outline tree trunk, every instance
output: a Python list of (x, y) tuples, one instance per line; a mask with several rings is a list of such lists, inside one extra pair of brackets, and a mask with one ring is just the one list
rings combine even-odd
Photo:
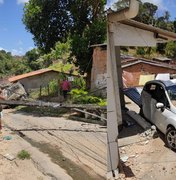
[(91, 86), (91, 69), (87, 72), (86, 81), (86, 89), (89, 90), (90, 90)]

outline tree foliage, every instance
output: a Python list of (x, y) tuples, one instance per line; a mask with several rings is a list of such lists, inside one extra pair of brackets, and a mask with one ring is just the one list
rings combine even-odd
[(138, 21), (142, 22), (146, 24), (150, 24), (154, 25), (155, 23), (155, 15), (158, 8), (157, 6), (153, 4), (148, 2), (144, 3), (143, 4), (140, 0), (139, 4), (140, 2), (139, 12), (138, 14), (134, 19)]
[(165, 52), (168, 57), (172, 58), (176, 57), (176, 42), (170, 41), (172, 42), (168, 42), (165, 49)]
[(0, 50), (0, 76), (1, 78), (5, 76), (9, 76), (14, 75), (22, 74), (22, 73), (30, 71), (29, 67), (27, 65), (26, 59), (25, 61), (24, 59), (20, 57), (16, 57), (12, 56), (10, 52), (6, 52), (5, 50)]
[(105, 39), (106, 32), (106, 28), (105, 15), (104, 10), (105, 0), (56, 0), (52, 0), (52, 2), (49, 0), (31, 0), (24, 6), (24, 12), (23, 21), (25, 25), (27, 30), (33, 34), (36, 45), (46, 53), (50, 52), (55, 45), (58, 41), (62, 43), (67, 41), (68, 37), (70, 38), (71, 42), (71, 48), (70, 60), (74, 63), (80, 68), (80, 72), (90, 72), (91, 66), (91, 62), (92, 50), (89, 46), (93, 44), (103, 43)]
[(70, 17), (68, 9), (69, 0), (38, 0), (30, 0), (29, 2), (25, 4), (24, 11), (23, 22), (25, 25), (27, 30), (33, 34), (36, 45), (46, 53), (46, 52), (50, 52), (51, 48), (54, 47), (55, 43), (59, 41), (61, 42), (65, 42), (70, 31), (71, 22), (70, 21)]
[(37, 61), (40, 56), (39, 50), (35, 48), (31, 50), (27, 52), (26, 51), (25, 57), (27, 61), (28, 66), (32, 69), (30, 70), (37, 70), (41, 67), (37, 64), (36, 60)]

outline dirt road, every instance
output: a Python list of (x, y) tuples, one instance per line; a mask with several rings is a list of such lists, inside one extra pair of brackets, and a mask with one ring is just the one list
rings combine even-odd
[[(139, 180), (171, 180), (175, 179), (176, 175), (176, 153), (166, 147), (164, 140), (164, 135), (158, 131), (158, 137), (152, 138), (149, 137), (148, 133), (139, 128), (137, 124), (132, 125), (134, 126), (130, 126), (124, 129), (119, 140), (122, 145), (120, 148), (120, 155), (122, 160), (122, 171), (120, 175), (120, 179)], [(136, 110), (137, 113), (140, 110), (132, 103), (128, 105), (128, 108), (132, 110)]]
[[(3, 136), (10, 134), (12, 139), (8, 141), (3, 140), (2, 143), (9, 148), (3, 148), (2, 155), (5, 153), (13, 154), (15, 157), (18, 151), (25, 148), (31, 155), (31, 160), (26, 160), (22, 161), (17, 159), (11, 162), (7, 160), (4, 160), (11, 165), (9, 165), (2, 164), (4, 171), (1, 172), (1, 179), (59, 179), (71, 179), (82, 180), (84, 176), (84, 180), (99, 179), (105, 179), (106, 175), (106, 129), (98, 125), (78, 122), (69, 120), (65, 118), (44, 117), (34, 116), (31, 114), (20, 113), (12, 110), (5, 110), (3, 121), (7, 128), (3, 129)], [(11, 166), (15, 166), (16, 171), (11, 169)], [(8, 170), (8, 174), (3, 172)], [(23, 167), (23, 171), (21, 171), (21, 166)], [(4, 157), (2, 157), (3, 163)], [(27, 178), (25, 178), (27, 173)]]
[[(0, 173), (0, 179), (21, 180), (25, 179), (29, 180), (34, 179), (41, 180), (46, 179), (67, 180), (71, 179), (78, 180), (95, 180), (106, 179), (106, 128), (99, 125), (73, 121), (64, 118), (60, 118), (32, 115), (33, 114), (19, 112), (12, 110), (5, 110), (3, 121), (6, 127), (3, 128), (3, 132), (0, 143), (1, 144), (0, 163), (1, 170)], [(159, 137), (152, 139), (135, 123), (125, 128), (120, 134), (119, 140), (121, 163), (121, 168), (120, 179), (125, 180), (139, 180), (137, 179), (146, 180), (171, 180), (176, 178), (176, 154), (165, 146), (163, 135), (159, 132)], [(27, 150), (31, 155), (31, 160), (20, 160), (17, 158), (11, 161), (5, 158), (4, 155), (8, 153), (16, 157), (17, 153), (23, 149)], [(11, 136), (12, 140), (4, 140), (3, 136)], [(139, 110), (132, 104), (128, 104), (129, 108)]]

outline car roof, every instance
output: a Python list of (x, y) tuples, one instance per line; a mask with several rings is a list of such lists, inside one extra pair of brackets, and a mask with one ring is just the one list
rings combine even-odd
[(176, 84), (169, 80), (168, 81), (156, 80), (151, 80), (153, 81), (149, 81), (145, 84), (152, 84), (150, 83), (159, 84), (163, 86), (167, 87), (171, 86), (176, 85)]

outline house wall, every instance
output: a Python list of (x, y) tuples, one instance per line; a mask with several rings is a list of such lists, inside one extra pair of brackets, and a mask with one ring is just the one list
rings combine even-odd
[[(102, 46), (98, 47), (98, 46), (94, 48), (93, 55), (92, 73), (91, 76), (91, 91), (95, 91), (97, 95), (98, 94), (105, 94), (106, 88), (101, 91), (98, 89), (101, 89), (101, 87), (106, 87), (106, 79), (107, 73), (106, 75), (107, 69), (106, 71), (107, 57), (107, 53), (106, 46)], [(163, 65), (163, 67), (158, 66), (144, 63), (140, 62), (142, 63), (136, 64), (134, 64), (130, 66), (122, 68), (124, 69), (122, 70), (133, 74), (133, 81), (126, 82), (127, 85), (132, 86), (137, 86), (139, 81), (140, 74), (152, 74), (165, 73), (176, 74), (176, 69), (174, 69), (167, 67)], [(122, 61), (123, 66), (125, 64), (129, 64), (130, 62), (134, 62), (138, 60), (136, 59), (132, 59), (127, 62), (125, 60), (124, 63)]]
[(59, 79), (59, 74), (61, 73), (57, 72), (48, 72), (46, 73), (45, 73), (29, 77), (19, 80), (19, 81), (24, 87), (27, 92), (31, 89), (41, 88), (40, 87), (40, 86), (44, 87), (48, 85), (48, 83), (52, 81), (52, 80), (56, 80)]
[(102, 46), (104, 47), (95, 47), (93, 53), (93, 62), (91, 76), (91, 89), (92, 91), (96, 91), (96, 94), (102, 95), (105, 93), (100, 90), (101, 89), (104, 87), (106, 88), (107, 70), (106, 71), (107, 58), (107, 54), (106, 47)]

